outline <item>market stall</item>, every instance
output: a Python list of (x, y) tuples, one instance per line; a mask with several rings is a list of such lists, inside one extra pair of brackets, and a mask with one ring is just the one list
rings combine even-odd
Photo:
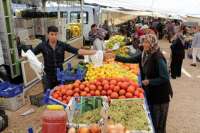
[[(88, 132), (97, 133), (120, 133), (131, 132), (152, 133), (154, 132), (149, 111), (148, 106), (146, 102), (144, 90), (142, 89), (141, 82), (140, 70), (138, 64), (130, 64), (117, 62), (109, 59), (103, 61), (103, 58), (99, 58), (100, 55), (96, 57), (90, 57), (91, 61), (86, 63), (82, 62), (75, 66), (71, 64), (67, 64), (67, 69), (63, 71), (57, 70), (57, 78), (61, 85), (57, 86), (53, 89), (46, 92), (44, 100), (47, 104), (51, 104), (54, 106), (55, 104), (62, 105), (66, 112), (65, 116), (62, 120), (67, 123), (66, 127), (64, 129), (66, 133), (66, 128), (70, 131), (81, 133), (90, 133)], [(116, 35), (110, 38), (107, 43), (107, 48), (112, 49), (117, 54), (123, 56), (130, 56), (119, 49), (125, 46), (125, 41), (123, 36)], [(43, 130), (47, 131), (51, 126), (51, 122), (46, 122), (46, 119), (51, 119), (52, 115), (44, 113), (43, 123), (47, 126), (43, 126)], [(116, 49), (113, 49), (116, 43), (120, 46)], [(59, 116), (54, 115), (55, 119)]]

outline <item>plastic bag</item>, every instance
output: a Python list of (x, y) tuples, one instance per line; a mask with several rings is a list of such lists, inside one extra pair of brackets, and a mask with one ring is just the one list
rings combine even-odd
[(95, 53), (97, 54), (91, 55), (90, 56), (88, 55), (84, 56), (84, 62), (89, 62), (93, 63), (96, 67), (102, 66), (103, 64), (103, 60), (104, 56), (103, 51), (99, 50)]
[(95, 55), (91, 55), (90, 57), (93, 64), (97, 67), (104, 65), (103, 64), (103, 51), (99, 50), (100, 51), (97, 51)]
[(44, 69), (44, 65), (42, 64), (31, 50), (29, 50), (25, 53), (22, 49), (22, 57), (26, 57), (27, 58), (29, 63), (31, 67), (34, 71), (39, 79), (42, 79), (41, 73), (42, 74)]

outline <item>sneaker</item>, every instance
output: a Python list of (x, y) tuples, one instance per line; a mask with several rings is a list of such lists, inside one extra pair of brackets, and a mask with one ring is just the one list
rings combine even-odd
[(194, 64), (191, 64), (191, 66), (196, 67), (196, 64), (192, 63)]

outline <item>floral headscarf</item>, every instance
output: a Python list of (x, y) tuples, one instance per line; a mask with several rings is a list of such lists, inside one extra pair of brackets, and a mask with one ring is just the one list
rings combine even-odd
[(149, 42), (151, 48), (150, 49), (150, 53), (154, 53), (155, 52), (160, 48), (158, 44), (158, 40), (156, 35), (152, 34), (149, 34), (141, 36), (141, 43), (142, 45), (145, 40), (148, 42)]

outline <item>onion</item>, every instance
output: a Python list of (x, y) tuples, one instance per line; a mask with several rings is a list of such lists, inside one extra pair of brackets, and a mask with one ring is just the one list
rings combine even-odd
[(94, 124), (90, 126), (90, 133), (101, 133), (101, 130), (97, 124)]

